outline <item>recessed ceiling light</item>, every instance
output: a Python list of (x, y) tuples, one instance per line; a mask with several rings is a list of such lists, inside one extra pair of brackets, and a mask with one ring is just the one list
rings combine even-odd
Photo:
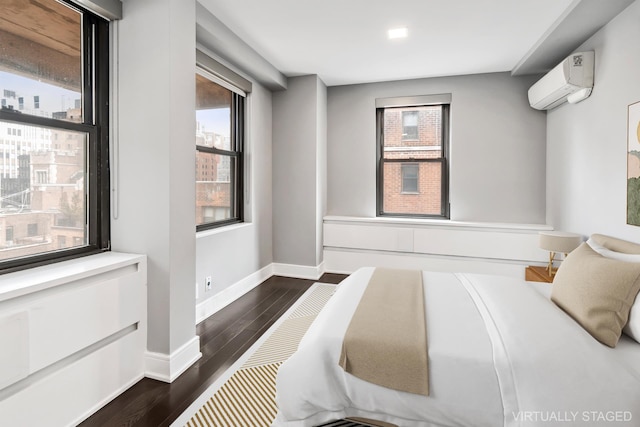
[(388, 39), (404, 38), (408, 36), (408, 29), (405, 27), (399, 27), (401, 28), (396, 28), (388, 30)]

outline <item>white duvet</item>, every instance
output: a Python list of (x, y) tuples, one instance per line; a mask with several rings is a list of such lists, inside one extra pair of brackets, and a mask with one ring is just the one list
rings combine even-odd
[(277, 403), (279, 411), (273, 426), (313, 426), (332, 420), (348, 417), (364, 417), (393, 423), (399, 426), (503, 426), (606, 425), (640, 426), (640, 345), (623, 336), (615, 350), (600, 344), (550, 301), (548, 284), (534, 284), (511, 278), (481, 275), (423, 272), (425, 295), (430, 385), (430, 397), (396, 391), (368, 383), (344, 372), (338, 364), (343, 336), (374, 268), (362, 268), (343, 281), (304, 337), (297, 352), (280, 367), (277, 378)]

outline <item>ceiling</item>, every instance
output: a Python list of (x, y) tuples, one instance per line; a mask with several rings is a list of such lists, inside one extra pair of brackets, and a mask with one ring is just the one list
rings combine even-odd
[(79, 12), (63, 4), (40, 0), (5, 0), (0, 2), (0, 70), (32, 79), (47, 82), (79, 93), (82, 85), (81, 76), (81, 28), (82, 18)]
[[(539, 73), (549, 69), (634, 0), (337, 0), (199, 0), (199, 2), (255, 51), (286, 76), (317, 74), (328, 86), (427, 77), (509, 71), (519, 74)], [(388, 40), (387, 29), (407, 26), (409, 35), (404, 39)], [(585, 25), (585, 15), (589, 23)]]

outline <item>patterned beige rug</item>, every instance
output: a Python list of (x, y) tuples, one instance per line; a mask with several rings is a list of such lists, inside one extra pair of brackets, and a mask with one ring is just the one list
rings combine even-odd
[[(275, 400), (275, 382), (278, 368), (297, 348), (299, 342), (319, 312), (335, 291), (336, 285), (315, 283), (244, 355), (173, 423), (171, 427), (269, 427), (275, 418), (277, 411)], [(346, 427), (364, 425), (348, 421), (341, 420), (324, 425)]]

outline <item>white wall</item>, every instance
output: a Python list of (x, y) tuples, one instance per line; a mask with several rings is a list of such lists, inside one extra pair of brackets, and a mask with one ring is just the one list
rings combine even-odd
[[(206, 317), (257, 285), (268, 276), (270, 266), (273, 262), (272, 179), (272, 97), (271, 88), (281, 88), (286, 86), (286, 78), (234, 34), (201, 5), (196, 5), (196, 32), (198, 47), (213, 59), (252, 82), (252, 92), (248, 94), (246, 101), (246, 123), (244, 147), (245, 173), (244, 204), (244, 223), (196, 233), (196, 274), (197, 296), (196, 321)], [(207, 275), (212, 277), (212, 289), (208, 291), (204, 287)]]
[(526, 94), (534, 78), (513, 78), (507, 73), (488, 74), (424, 79), (334, 87), (328, 88), (328, 214), (333, 215), (372, 217), (376, 216), (376, 163), (375, 98), (451, 93), (451, 167), (450, 188), (451, 220), (543, 224), (545, 219), (545, 114), (529, 108)]
[(640, 68), (640, 51), (635, 44), (640, 38), (640, 2), (636, 1), (586, 42), (578, 50), (594, 50), (596, 59), (594, 88), (592, 96), (579, 104), (561, 106), (547, 113), (547, 222), (556, 228), (588, 235), (599, 232), (630, 240), (640, 241), (640, 227), (626, 225), (627, 121), (627, 106), (640, 100), (640, 80), (637, 73)]
[(283, 74), (261, 56), (251, 47), (234, 33), (202, 4), (197, 1), (196, 8), (196, 34), (198, 42), (214, 50), (217, 56), (225, 62), (232, 64), (234, 68), (252, 77), (256, 81), (271, 90), (279, 90), (286, 89), (287, 79)]
[(124, 19), (118, 23), (119, 43), (115, 58), (119, 83), (115, 102), (119, 107), (117, 132), (113, 136), (119, 147), (118, 157), (114, 162), (114, 181), (117, 192), (114, 196), (115, 218), (112, 222), (112, 245), (114, 250), (148, 255), (148, 350), (159, 364), (155, 367), (165, 372), (153, 374), (169, 381), (200, 356), (194, 322), (195, 314), (195, 203), (195, 148), (194, 139), (195, 117), (195, 0), (126, 0), (123, 4)]
[(321, 233), (323, 195), (326, 184), (323, 180), (325, 165), (324, 148), (326, 143), (324, 127), (325, 121), (326, 99), (324, 94), (326, 87), (316, 75), (289, 78), (287, 90), (273, 93), (273, 205), (274, 261), (278, 263), (311, 266), (316, 266), (321, 262), (322, 254)]
[(316, 238), (315, 245), (316, 256), (315, 265), (320, 265), (323, 261), (323, 218), (327, 211), (327, 88), (323, 81), (318, 78), (316, 83), (317, 85), (317, 120), (316, 139), (317, 143), (316, 152)]
[[(198, 304), (202, 303), (229, 287), (273, 262), (272, 243), (272, 154), (271, 125), (272, 119), (271, 92), (254, 82), (252, 91), (247, 100), (247, 121), (249, 126), (245, 144), (245, 159), (248, 171), (246, 178), (245, 199), (246, 224), (197, 233), (196, 242), (196, 280), (198, 284)], [(204, 285), (205, 276), (212, 276), (212, 291), (206, 291)]]

